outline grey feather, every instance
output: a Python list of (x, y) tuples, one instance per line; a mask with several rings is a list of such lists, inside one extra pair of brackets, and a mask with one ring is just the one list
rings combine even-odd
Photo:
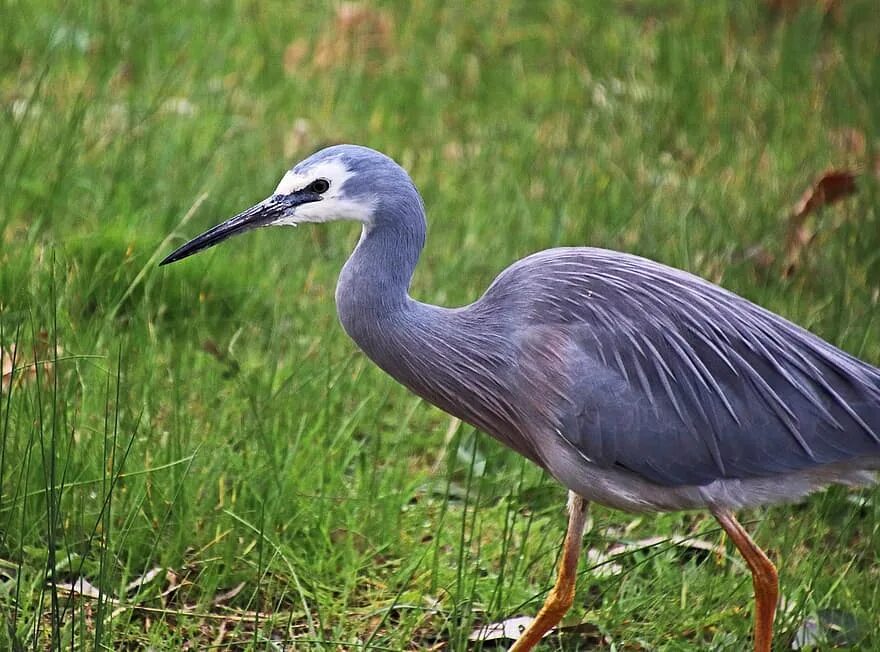
[[(570, 383), (565, 404), (558, 407), (559, 427), (570, 443), (597, 465), (623, 468), (664, 486), (699, 485), (722, 479), (761, 477), (880, 455), (880, 372), (786, 320), (700, 278), (642, 258), (599, 249), (577, 248), (545, 251), (522, 260), (502, 274), (479, 302), (508, 301), (512, 292), (528, 297), (522, 303), (529, 316), (521, 328), (554, 328), (566, 333), (568, 344), (564, 368)], [(556, 297), (575, 290), (585, 298), (575, 306)], [(609, 354), (618, 362), (609, 365)]]
[(343, 325), (363, 350), (387, 372), (427, 400), (483, 430), (553, 473), (561, 445), (574, 450), (584, 464), (634, 477), (660, 487), (706, 487), (717, 481), (748, 481), (855, 464), (854, 477), (861, 468), (876, 468), (880, 451), (880, 371), (775, 314), (696, 276), (635, 256), (593, 248), (555, 248), (525, 258), (504, 271), (476, 303), (448, 310), (410, 300), (407, 289), (424, 240), (424, 218), (419, 197), (407, 176), (377, 206), (378, 221), (367, 230), (341, 274), (336, 300)]

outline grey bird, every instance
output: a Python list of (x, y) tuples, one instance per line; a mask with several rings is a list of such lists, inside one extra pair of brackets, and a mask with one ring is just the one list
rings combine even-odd
[(637, 512), (709, 509), (736, 545), (751, 568), (755, 593), (754, 650), (769, 652), (778, 593), (777, 569), (733, 516), (736, 509), (796, 500), (829, 484), (870, 484), (880, 466), (880, 370), (846, 353), (783, 318), (697, 276), (637, 256), (596, 248), (556, 248), (530, 255), (504, 270), (476, 302), (460, 308), (437, 307), (411, 299), (407, 291), (426, 238), (426, 218), (422, 198), (406, 171), (386, 155), (362, 146), (338, 145), (316, 152), (286, 173), (270, 197), (176, 249), (161, 264), (175, 262), (243, 231), (262, 226), (349, 220), (362, 223), (361, 239), (340, 273), (335, 298), (341, 324), (352, 340), (382, 369), (422, 398), (490, 435), (540, 466), (569, 489), (569, 522), (556, 582), (538, 615), (512, 647), (518, 652), (532, 649), (571, 606), (588, 501)]

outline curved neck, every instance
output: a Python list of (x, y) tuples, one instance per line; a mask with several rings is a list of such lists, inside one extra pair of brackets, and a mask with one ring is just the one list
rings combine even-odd
[(513, 381), (511, 375), (516, 368), (505, 324), (496, 315), (470, 307), (449, 309), (421, 303), (409, 298), (408, 288), (424, 242), (424, 217), (415, 223), (385, 223), (365, 229), (357, 246), (341, 272), (336, 291), (337, 312), (344, 329), (369, 358), (386, 372), (418, 395), (451, 414), (491, 434), (540, 465), (540, 458), (527, 442), (510, 434), (521, 418), (519, 409), (508, 401), (505, 389)]
[(341, 271), (336, 290), (337, 311), (343, 326), (348, 334), (372, 357), (373, 351), (368, 350), (388, 319), (406, 309), (412, 301), (408, 294), (409, 285), (425, 241), (426, 224), (423, 215), (419, 214), (409, 221), (379, 221), (373, 225), (365, 226), (357, 246)]

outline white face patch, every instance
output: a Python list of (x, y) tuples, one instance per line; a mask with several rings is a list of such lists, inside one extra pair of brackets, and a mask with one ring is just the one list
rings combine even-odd
[(334, 158), (320, 163), (311, 167), (304, 173), (297, 174), (292, 169), (286, 173), (277, 186), (274, 194), (286, 195), (302, 189), (315, 180), (319, 178), (327, 179), (330, 183), (330, 189), (339, 188), (353, 175), (340, 159)]
[(308, 222), (312, 223), (342, 220), (352, 220), (367, 224), (371, 221), (375, 202), (361, 198), (356, 201), (345, 197), (342, 188), (345, 182), (354, 175), (340, 159), (330, 159), (313, 166), (303, 173), (296, 173), (292, 170), (287, 172), (276, 187), (274, 194), (287, 195), (302, 189), (317, 179), (326, 179), (329, 183), (329, 189), (323, 194), (320, 201), (311, 202), (298, 206), (290, 213), (272, 222), (271, 225), (294, 225)]

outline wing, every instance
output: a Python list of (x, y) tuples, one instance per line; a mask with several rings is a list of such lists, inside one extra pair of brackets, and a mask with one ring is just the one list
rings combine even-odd
[(604, 467), (621, 467), (664, 486), (701, 485), (719, 479), (760, 477), (865, 457), (880, 458), (880, 370), (858, 360), (790, 322), (738, 296), (693, 275), (642, 258), (599, 249), (577, 248), (551, 250), (530, 256), (505, 271), (490, 288), (483, 299), (519, 301), (520, 333), (533, 340), (544, 332), (565, 333), (565, 352), (555, 356), (569, 381), (555, 410), (559, 433), (589, 461)]

